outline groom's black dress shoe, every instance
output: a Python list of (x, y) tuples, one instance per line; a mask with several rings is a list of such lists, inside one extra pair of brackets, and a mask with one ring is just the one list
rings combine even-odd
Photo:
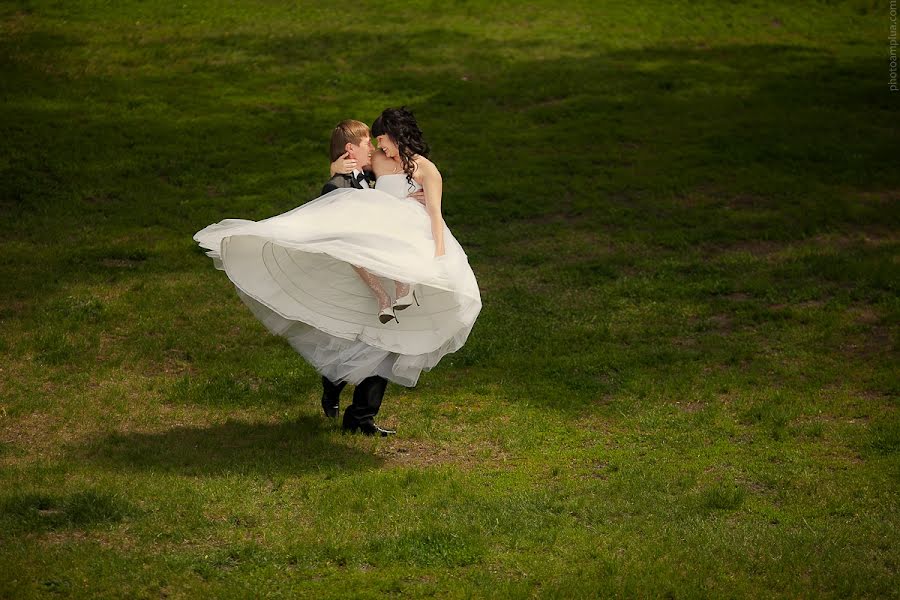
[(358, 384), (354, 391), (352, 404), (346, 408), (343, 416), (342, 425), (343, 431), (352, 433), (359, 431), (366, 435), (372, 436), (377, 435), (384, 437), (395, 434), (395, 431), (382, 428), (374, 424), (374, 418), (378, 413), (387, 384), (387, 379), (374, 375), (365, 379)]
[(323, 394), (321, 400), (321, 404), (326, 417), (332, 418), (336, 418), (338, 414), (341, 390), (345, 387), (346, 383), (342, 381), (336, 383), (323, 376), (322, 378)]
[(374, 424), (365, 423), (352, 426), (343, 425), (342, 430), (346, 432), (353, 433), (359, 431), (368, 436), (380, 435), (381, 437), (385, 437), (396, 434), (396, 431), (383, 428)]
[(339, 410), (339, 399), (335, 399), (329, 398), (327, 394), (323, 394), (321, 401), (321, 403), (325, 416), (331, 418), (337, 418)]

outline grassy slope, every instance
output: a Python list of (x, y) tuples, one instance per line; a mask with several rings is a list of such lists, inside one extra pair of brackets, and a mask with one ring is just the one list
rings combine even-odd
[[(593, 596), (599, 593), (690, 596), (898, 595), (900, 444), (896, 370), (898, 249), (897, 98), (887, 93), (886, 2), (612, 3), (408, 2), (347, 12), (275, 2), (28, 2), (0, 3), (0, 217), (6, 225), (0, 249), (0, 596), (316, 595)], [(380, 419), (401, 432), (389, 441), (343, 436), (319, 415), (317, 375), (280, 340), (266, 334), (191, 240), (193, 232), (224, 217), (265, 218), (315, 197), (327, 171), (325, 143), (332, 124), (345, 116), (371, 121), (383, 107), (402, 103), (415, 109), (446, 179), (445, 217), (469, 255), (483, 292), (484, 309), (468, 344), (409, 390), (391, 385)]]

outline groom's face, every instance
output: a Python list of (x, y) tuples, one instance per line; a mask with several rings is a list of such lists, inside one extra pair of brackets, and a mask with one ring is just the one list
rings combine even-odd
[(354, 158), (357, 162), (358, 169), (370, 165), (371, 159), (372, 145), (369, 135), (359, 140), (359, 144), (348, 143), (349, 158)]

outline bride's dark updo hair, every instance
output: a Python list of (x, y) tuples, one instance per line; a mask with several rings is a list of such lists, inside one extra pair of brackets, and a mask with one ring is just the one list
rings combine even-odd
[(372, 125), (372, 136), (376, 137), (386, 134), (396, 143), (404, 172), (406, 173), (408, 182), (412, 184), (412, 176), (415, 166), (412, 158), (417, 155), (427, 158), (430, 151), (428, 144), (424, 141), (423, 136), (412, 113), (404, 107), (385, 109)]

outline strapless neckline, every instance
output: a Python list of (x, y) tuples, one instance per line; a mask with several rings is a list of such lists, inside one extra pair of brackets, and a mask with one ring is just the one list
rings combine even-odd
[(385, 174), (378, 177), (375, 184), (375, 189), (385, 192), (399, 198), (405, 198), (410, 194), (423, 188), (419, 183), (413, 180), (411, 184), (407, 181), (405, 173), (393, 173), (391, 174)]

